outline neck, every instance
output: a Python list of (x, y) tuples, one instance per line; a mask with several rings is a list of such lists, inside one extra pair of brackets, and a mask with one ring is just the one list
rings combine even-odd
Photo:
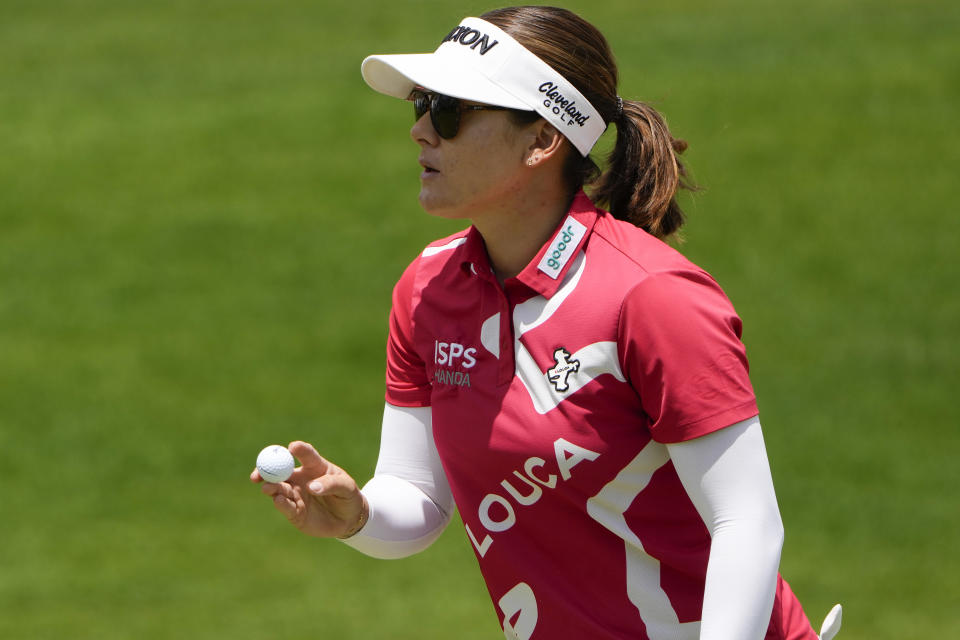
[(562, 187), (516, 199), (511, 205), (502, 207), (495, 212), (474, 217), (471, 221), (483, 238), (490, 261), (496, 275), (501, 283), (506, 279), (518, 275), (530, 262), (549, 239), (556, 227), (568, 210), (570, 201)]

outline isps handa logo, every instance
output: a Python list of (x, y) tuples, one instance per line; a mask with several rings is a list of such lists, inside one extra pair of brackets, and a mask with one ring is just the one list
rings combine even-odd
[(466, 346), (456, 342), (442, 342), (435, 339), (434, 348), (434, 361), (435, 367), (432, 383), (441, 385), (471, 388), (470, 377), (470, 370), (477, 364), (476, 355), (478, 350), (474, 347)]

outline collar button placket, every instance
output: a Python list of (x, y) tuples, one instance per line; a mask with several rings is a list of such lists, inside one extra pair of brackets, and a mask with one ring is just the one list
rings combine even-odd
[(503, 385), (511, 382), (515, 374), (514, 349), (514, 333), (512, 317), (512, 305), (504, 289), (498, 286), (497, 288), (500, 306), (500, 352), (498, 376), (498, 384)]

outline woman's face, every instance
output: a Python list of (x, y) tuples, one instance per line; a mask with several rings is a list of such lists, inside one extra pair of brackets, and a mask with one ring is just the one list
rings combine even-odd
[(525, 168), (528, 151), (536, 136), (533, 125), (516, 125), (510, 118), (509, 112), (484, 110), (480, 111), (464, 111), (461, 115), (460, 127), (456, 136), (450, 139), (442, 139), (432, 127), (429, 113), (425, 114), (411, 128), (411, 138), (421, 146), (419, 161), (423, 168), (419, 198), (422, 207), (430, 214), (446, 218), (467, 218), (475, 220), (479, 217), (512, 207), (532, 173)]

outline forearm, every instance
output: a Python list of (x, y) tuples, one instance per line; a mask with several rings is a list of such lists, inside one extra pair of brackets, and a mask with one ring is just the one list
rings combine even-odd
[(700, 640), (760, 640), (765, 636), (773, 606), (783, 535), (783, 530), (758, 418), (753, 418), (696, 440), (668, 446), (680, 479), (709, 530), (712, 540), (704, 596)]
[(399, 558), (417, 553), (425, 549), (436, 540), (449, 522), (454, 507), (449, 487), (433, 441), (430, 408), (400, 408), (387, 404), (384, 411), (380, 451), (375, 476), (363, 487), (362, 492), (368, 504), (368, 521), (358, 532), (343, 541), (348, 545), (370, 556), (381, 558)]
[(345, 544), (369, 556), (385, 559), (393, 559), (409, 556), (424, 550), (438, 538), (450, 521), (450, 514), (445, 512), (424, 493), (409, 481), (392, 476), (380, 474), (371, 479), (362, 489), (369, 508), (367, 523), (354, 535), (343, 540)]
[(783, 534), (782, 526), (778, 517), (775, 521), (745, 521), (720, 529), (713, 536), (705, 586), (700, 640), (764, 639), (769, 624), (774, 600)]

